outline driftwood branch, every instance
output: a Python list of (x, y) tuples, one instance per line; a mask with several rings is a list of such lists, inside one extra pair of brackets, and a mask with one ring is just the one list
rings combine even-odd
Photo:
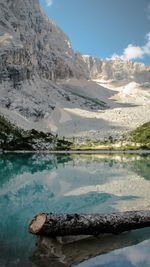
[(108, 214), (58, 214), (48, 213), (50, 214), (44, 213), (40, 214), (34, 217), (29, 226), (29, 232), (33, 234), (47, 236), (52, 237), (61, 236), (65, 236), (74, 235), (72, 236), (81, 235), (94, 235), (96, 236), (100, 234), (109, 233), (116, 234), (127, 231), (146, 227), (150, 227), (150, 211), (129, 211), (125, 212), (121, 212)]

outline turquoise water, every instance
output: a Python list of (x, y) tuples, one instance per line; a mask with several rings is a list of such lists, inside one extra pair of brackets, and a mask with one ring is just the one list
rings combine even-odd
[(100, 266), (115, 267), (128, 267), (132, 266), (141, 267), (146, 267), (150, 266), (150, 228), (131, 232), (116, 236), (108, 236), (97, 239), (84, 240), (68, 245), (61, 245), (53, 240), (49, 241), (52, 249), (48, 253), (40, 250), (41, 240), (37, 244), (37, 238), (28, 233), (28, 225), (35, 214), (42, 212), (83, 212), (87, 213), (119, 211), (137, 209), (150, 209), (150, 155), (141, 156), (137, 155), (59, 155), (5, 154), (7, 155), (0, 155), (0, 258), (0, 267), (22, 267), (71, 266), (96, 267)]

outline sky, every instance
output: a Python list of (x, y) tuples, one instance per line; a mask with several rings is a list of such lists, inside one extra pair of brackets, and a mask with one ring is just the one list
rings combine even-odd
[(51, 19), (68, 35), (74, 50), (86, 55), (91, 55), (100, 58), (113, 58), (111, 59), (120, 58), (130, 60), (143, 62), (147, 65), (150, 65), (150, 0), (39, 0), (49, 18)]

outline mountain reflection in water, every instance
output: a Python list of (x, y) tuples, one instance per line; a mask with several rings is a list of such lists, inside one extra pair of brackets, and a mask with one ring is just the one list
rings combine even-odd
[[(16, 267), (70, 266), (74, 265), (89, 266), (128, 266), (150, 266), (150, 261), (148, 265), (138, 265), (143, 264), (144, 260), (141, 255), (137, 264), (133, 263), (133, 259), (125, 257), (125, 251), (130, 249), (130, 251), (138, 249), (141, 245), (145, 252), (149, 241), (143, 241), (150, 239), (149, 234), (149, 229), (133, 231), (116, 236), (106, 236), (78, 241), (74, 243), (62, 245), (55, 240), (39, 239), (35, 248), (36, 238), (28, 233), (28, 224), (34, 215), (40, 212), (83, 212), (88, 213), (117, 211), (133, 209), (150, 209), (149, 199), (150, 185), (150, 155), (141, 156), (136, 155), (61, 155), (4, 154), (0, 156), (0, 203), (1, 207), (0, 220), (0, 267)], [(45, 244), (45, 250), (43, 250), (43, 244)], [(108, 253), (113, 250), (115, 252)]]

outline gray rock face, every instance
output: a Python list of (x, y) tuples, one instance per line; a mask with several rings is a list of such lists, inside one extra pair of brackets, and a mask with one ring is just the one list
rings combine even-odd
[[(104, 110), (110, 107), (111, 102), (110, 97), (114, 94), (109, 90), (98, 86), (94, 83), (87, 80), (94, 79), (101, 79), (107, 81), (123, 81), (126, 85), (132, 81), (142, 84), (144, 83), (147, 91), (147, 86), (150, 82), (150, 68), (142, 64), (117, 60), (113, 61), (109, 60), (102, 60), (87, 56), (83, 56), (79, 53), (75, 53), (72, 48), (69, 40), (65, 33), (50, 20), (46, 16), (43, 12), (39, 4), (39, 0), (0, 0), (0, 112), (23, 128), (46, 130), (62, 134), (62, 127), (64, 130), (64, 135), (70, 131), (83, 134), (82, 129), (84, 124), (86, 132), (98, 128), (97, 115), (94, 111)], [(69, 83), (71, 78), (76, 78), (71, 80), (75, 80), (75, 84)], [(89, 117), (91, 125), (89, 125)], [(82, 115), (77, 113), (83, 113)]]
[(70, 41), (63, 31), (45, 16), (39, 4), (39, 0), (0, 0), (0, 82), (5, 81), (12, 81), (14, 87), (25, 79), (30, 80), (33, 76), (37, 75), (42, 78), (54, 81), (58, 79), (66, 79), (71, 77), (82, 78), (103, 78), (107, 80), (133, 80), (140, 83), (146, 82), (150, 82), (150, 68), (145, 66), (144, 64), (130, 62), (126, 62), (119, 60), (101, 60), (88, 56), (82, 56), (78, 53), (74, 53), (71, 47)]
[(45, 16), (39, 4), (39, 0), (0, 0), (0, 82), (5, 81), (12, 81), (14, 88), (22, 81), (29, 80), (34, 76), (37, 75), (42, 78), (54, 81), (58, 79), (66, 79), (71, 77), (82, 78), (100, 78), (116, 80), (133, 80), (137, 82), (150, 82), (150, 68), (142, 64), (130, 62), (125, 62), (120, 60), (112, 61), (101, 60), (88, 56), (82, 56), (78, 53), (74, 53), (71, 47), (70, 41), (63, 31)]
[(64, 90), (54, 85), (56, 80), (61, 79), (67, 79), (73, 77), (78, 78), (82, 77), (87, 78), (89, 77), (88, 69), (80, 54), (77, 54), (72, 50), (70, 42), (68, 38), (62, 30), (46, 17), (41, 8), (38, 0), (0, 0), (0, 107), (6, 108), (13, 110), (27, 118), (31, 118), (31, 120), (36, 121), (48, 116), (54, 110), (58, 103), (68, 101), (68, 96)]
[(52, 80), (68, 78), (74, 76), (78, 78), (82, 76), (87, 77), (87, 69), (85, 72), (86, 64), (72, 50), (68, 37), (51, 21), (44, 15), (40, 7), (38, 0), (0, 0), (0, 59), (0, 81), (5, 80), (11, 80), (15, 87), (21, 80), (29, 79), (36, 74), (43, 78)]
[(83, 56), (84, 61), (87, 65), (90, 73), (90, 77), (93, 79), (100, 79), (116, 81), (125, 81), (126, 83), (131, 82), (133, 81), (141, 84), (144, 83), (150, 83), (150, 67), (146, 66), (142, 63), (136, 63), (129, 61), (125, 61), (117, 59), (118, 60), (102, 60), (89, 56)]

